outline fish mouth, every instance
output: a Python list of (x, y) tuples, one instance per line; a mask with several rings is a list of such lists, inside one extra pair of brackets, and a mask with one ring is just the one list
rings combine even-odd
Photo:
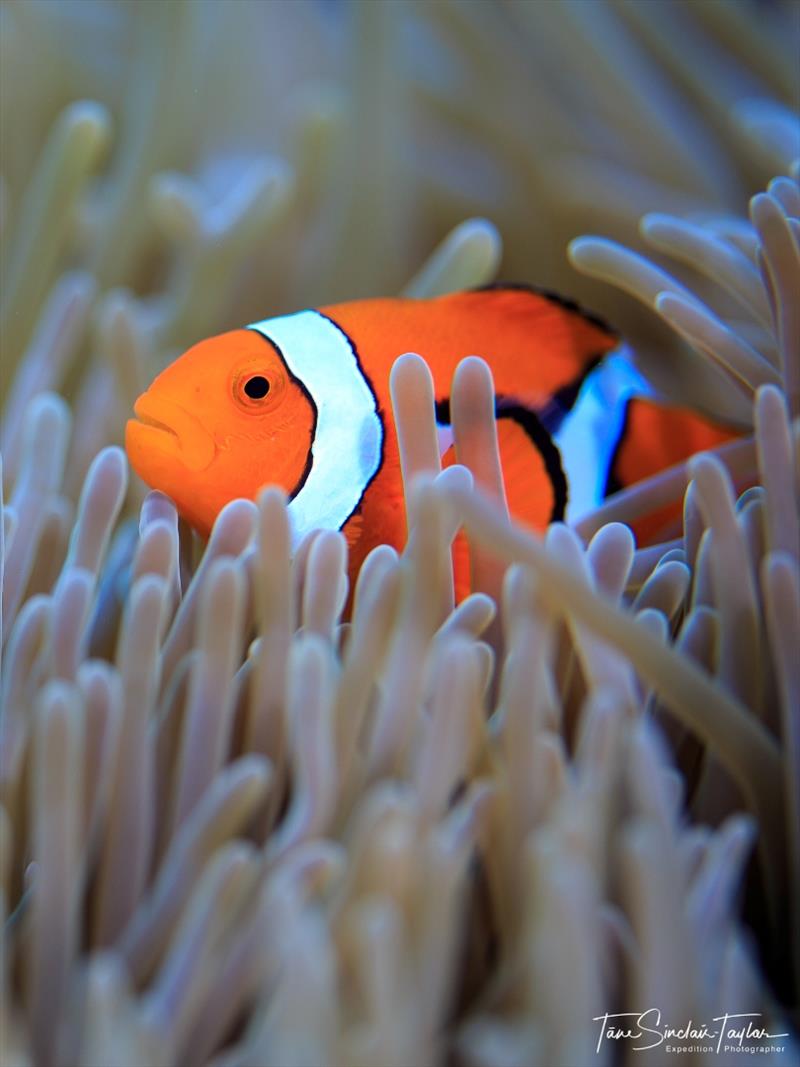
[(145, 394), (138, 398), (134, 406), (135, 421), (144, 426), (171, 435), (176, 441), (179, 440), (177, 431), (172, 426), (153, 415), (150, 409), (151, 406)]
[(154, 452), (163, 456), (171, 456), (180, 461), (182, 467), (201, 472), (210, 464), (216, 451), (213, 438), (197, 418), (172, 399), (161, 396), (154, 396), (147, 392), (138, 397), (134, 405), (134, 419), (129, 420), (126, 429), (126, 441), (142, 458)]

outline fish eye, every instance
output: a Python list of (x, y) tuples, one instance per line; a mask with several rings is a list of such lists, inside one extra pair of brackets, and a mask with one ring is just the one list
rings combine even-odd
[(260, 418), (269, 414), (279, 407), (285, 394), (287, 383), (286, 376), (279, 367), (265, 366), (262, 359), (255, 366), (253, 361), (240, 368), (231, 383), (233, 399), (239, 410), (254, 418)]
[(257, 400), (262, 399), (270, 392), (270, 384), (267, 378), (261, 375), (256, 375), (251, 377), (244, 383), (243, 388), (245, 395), (252, 400)]

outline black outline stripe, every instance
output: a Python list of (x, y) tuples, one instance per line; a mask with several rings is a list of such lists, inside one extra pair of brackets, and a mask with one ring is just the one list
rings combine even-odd
[(444, 399), (435, 401), (435, 419), (438, 425), (447, 426), (451, 426), (450, 402), (449, 397), (445, 397)]
[(372, 396), (374, 404), (374, 411), (379, 423), (380, 433), (380, 451), (378, 463), (373, 473), (363, 488), (356, 504), (339, 528), (341, 530), (346, 524), (361, 508), (365, 495), (375, 479), (383, 468), (385, 455), (385, 440), (386, 434), (384, 417), (381, 411), (376, 392), (370, 376), (366, 373), (354, 341), (337, 322), (317, 309), (307, 309), (314, 312), (337, 329), (349, 346), (355, 360), (357, 368)]
[[(553, 492), (554, 501), (549, 522), (563, 521), (568, 499), (568, 484), (561, 460), (561, 454), (551, 437), (549, 431), (534, 411), (509, 398), (498, 396), (495, 399), (495, 417), (498, 421), (503, 418), (509, 418), (518, 424), (524, 431), (543, 459)], [(451, 426), (450, 400), (448, 396), (435, 402), (435, 415), (437, 424), (441, 426)]]
[[(587, 356), (587, 362), (577, 376), (555, 392), (547, 403), (537, 413), (539, 419), (551, 434), (557, 433), (565, 417), (572, 409), (587, 377), (600, 363), (608, 352)], [(606, 333), (613, 339), (621, 341), (620, 334), (598, 315), (585, 309), (573, 300), (551, 290), (528, 283), (514, 283), (496, 282), (470, 290), (472, 292), (525, 292), (543, 299), (580, 317)]]
[(589, 375), (597, 368), (605, 357), (604, 353), (590, 358), (584, 369), (572, 380), (555, 392), (550, 399), (537, 413), (538, 417), (551, 435), (557, 433), (566, 417), (574, 407), (581, 389)]
[(275, 341), (254, 327), (245, 327), (255, 333), (275, 350), (282, 362), (291, 381), (299, 387), (311, 405), (313, 416), (313, 422), (311, 432), (311, 442), (305, 467), (298, 481), (289, 494), (289, 499), (293, 500), (304, 486), (310, 474), (313, 464), (313, 448), (315, 443), (318, 420), (318, 411), (317, 404), (303, 381), (293, 374), (282, 351)]
[(549, 522), (556, 522), (564, 519), (568, 497), (568, 485), (561, 461), (561, 455), (549, 432), (534, 411), (517, 403), (497, 397), (495, 405), (496, 418), (511, 418), (523, 429), (542, 456), (554, 495), (554, 501)]

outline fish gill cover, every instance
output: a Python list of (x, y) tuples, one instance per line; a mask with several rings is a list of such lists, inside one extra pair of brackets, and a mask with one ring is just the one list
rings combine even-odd
[[(794, 2), (594, 2), (130, 3), (23, 0), (0, 5), (2, 520), (2, 719), (0, 725), (0, 1047), (9, 1065), (456, 1065), (482, 1067), (668, 1062), (692, 1046), (694, 1064), (796, 1063), (800, 950), (800, 571), (797, 417), (800, 413), (798, 7)], [(394, 391), (411, 534), (405, 552), (376, 548), (359, 573), (351, 621), (342, 622), (347, 552), (339, 532), (316, 532), (291, 559), (285, 501), (275, 489), (226, 507), (204, 547), (179, 520), (171, 501), (130, 479), (120, 441), (135, 396), (186, 345), (211, 333), (304, 306), (398, 291), (421, 297), (489, 283), (502, 276), (555, 288), (596, 309), (626, 336), (644, 373), (678, 402), (737, 424), (742, 438), (616, 495), (574, 529), (556, 523), (541, 539), (507, 522), (498, 478), (491, 380), (476, 362), (461, 375), (461, 466), (440, 473), (427, 367), (413, 354), (395, 366)], [(625, 523), (683, 497), (683, 519), (665, 543), (637, 548)], [(474, 594), (454, 608), (449, 544), (465, 523), (472, 549)]]

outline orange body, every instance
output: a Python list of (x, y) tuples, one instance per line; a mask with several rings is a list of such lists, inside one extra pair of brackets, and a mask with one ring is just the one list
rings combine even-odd
[[(389, 397), (389, 377), (394, 361), (405, 352), (416, 352), (426, 360), (433, 374), (436, 402), (446, 403), (456, 366), (467, 356), (478, 355), (490, 365), (497, 396), (518, 402), (523, 408), (542, 412), (560, 390), (579, 380), (589, 366), (618, 344), (617, 336), (604, 326), (543, 295), (513, 288), (454, 294), (428, 301), (389, 299), (338, 305), (322, 309), (352, 338), (358, 338), (358, 353), (371, 379), (386, 428), (384, 462), (359, 512), (344, 527), (356, 568), (375, 543), (384, 542), (399, 548), (404, 544), (406, 530), (400, 462)], [(554, 514), (555, 491), (537, 448), (517, 425), (503, 420), (499, 426), (510, 506), (516, 517), (540, 529), (546, 526)]]
[[(394, 361), (405, 352), (418, 352), (432, 369), (439, 418), (446, 418), (450, 384), (457, 364), (468, 355), (479, 355), (490, 365), (498, 398), (498, 429), (510, 507), (517, 517), (538, 528), (563, 515), (567, 464), (559, 464), (559, 428), (575, 411), (582, 381), (619, 342), (613, 331), (560, 298), (521, 287), (500, 287), (424, 300), (391, 299), (354, 302), (272, 319), (200, 342), (159, 375), (135, 406), (136, 419), (128, 422), (126, 445), (133, 467), (148, 484), (170, 495), (185, 518), (206, 536), (222, 506), (239, 495), (254, 499), (263, 485), (278, 484), (290, 495), (301, 535), (313, 524), (341, 528), (349, 541), (352, 578), (368, 551), (380, 542), (401, 548), (406, 537), (399, 454), (389, 395), (389, 376)], [(639, 477), (681, 458), (690, 451), (669, 430), (670, 412), (650, 404), (649, 419), (637, 416), (637, 432), (649, 471), (636, 467), (637, 441), (630, 434), (615, 461), (617, 468), (634, 466)], [(703, 447), (705, 423), (691, 415), (681, 415), (696, 427), (690, 448)], [(586, 464), (601, 462), (587, 447)], [(709, 428), (708, 441), (716, 441), (719, 432)], [(571, 470), (582, 456), (571, 456)]]

